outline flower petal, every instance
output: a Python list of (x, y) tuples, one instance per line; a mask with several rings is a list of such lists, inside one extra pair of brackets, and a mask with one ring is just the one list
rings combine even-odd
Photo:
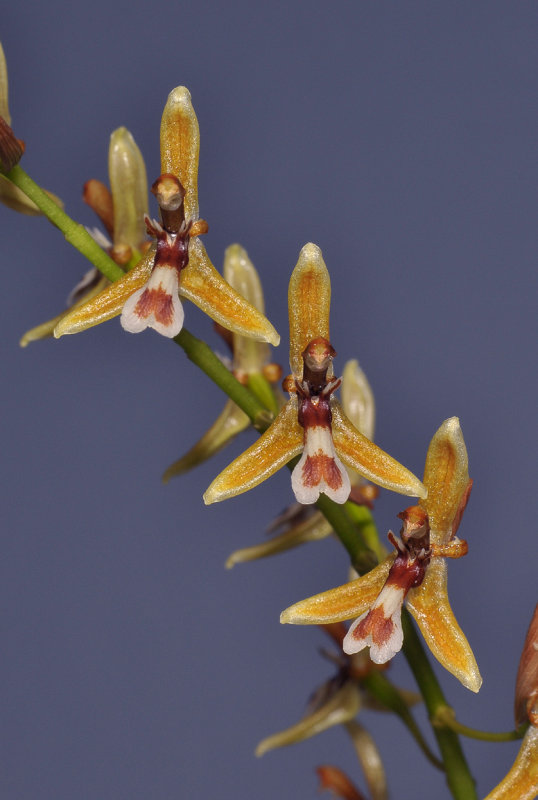
[(225, 564), (226, 568), (231, 568), (237, 564), (278, 554), (308, 542), (324, 539), (332, 532), (331, 526), (320, 512), (314, 512), (309, 518), (280, 534), (271, 538), (260, 544), (234, 551), (228, 558)]
[(467, 452), (458, 417), (452, 417), (444, 421), (431, 440), (427, 454), (423, 481), (428, 491), (428, 497), (420, 503), (429, 515), (432, 544), (446, 544), (453, 535), (452, 527), (463, 495), (469, 484), (468, 463)]
[[(25, 347), (31, 342), (54, 336), (54, 331), (58, 324), (71, 312), (67, 310), (53, 318), (27, 331), (22, 337), (19, 342), (21, 347)], [(79, 307), (98, 294), (109, 284), (108, 279), (101, 275), (98, 281), (80, 296), (78, 300), (74, 303), (73, 308)]]
[(478, 692), (482, 683), (482, 679), (473, 653), (467, 640), (453, 614), (447, 595), (447, 567), (444, 559), (434, 558), (428, 567), (422, 584), (416, 589), (410, 591), (407, 598), (407, 606), (416, 621), (429, 648), (438, 661), (465, 686), (473, 692)]
[(351, 721), (346, 724), (346, 728), (351, 738), (366, 780), (372, 800), (388, 800), (388, 789), (385, 771), (382, 759), (379, 751), (371, 734), (362, 726), (355, 721)]
[(311, 340), (320, 337), (329, 340), (329, 320), (331, 289), (329, 275), (319, 247), (309, 242), (301, 250), (297, 264), (291, 276), (288, 292), (289, 323), (290, 329), (290, 365), (293, 375), (300, 379), (303, 374), (303, 364), (302, 353)]
[(376, 445), (364, 436), (356, 429), (345, 415), (337, 401), (331, 399), (333, 440), (338, 454), (344, 463), (369, 480), (383, 487), (402, 494), (421, 497), (426, 497), (426, 489), (416, 476)]
[(401, 621), (401, 611), (406, 592), (405, 589), (387, 582), (382, 589), (371, 608), (360, 616), (350, 627), (343, 642), (343, 651), (350, 655), (358, 652), (368, 646), (370, 650), (369, 654), (372, 661), (377, 664), (384, 664), (400, 651), (403, 643), (403, 631)]
[(0, 114), (9, 125), (11, 125), (11, 119), (8, 102), (8, 78), (7, 65), (3, 48), (0, 42)]
[(191, 449), (183, 456), (167, 468), (163, 476), (163, 482), (167, 483), (171, 478), (182, 474), (210, 458), (224, 447), (236, 436), (250, 425), (250, 419), (232, 400), (228, 400), (223, 410), (213, 424)]
[(54, 337), (58, 338), (65, 334), (75, 334), (90, 328), (120, 314), (128, 298), (135, 292), (144, 286), (151, 274), (155, 253), (155, 246), (152, 246), (148, 252), (133, 269), (128, 272), (124, 277), (112, 284), (90, 301), (76, 308), (64, 317), (54, 330)]
[(508, 773), (498, 786), (488, 794), (485, 800), (534, 800), (538, 795), (538, 728), (531, 725), (525, 735), (515, 761)]
[(262, 756), (267, 752), (276, 748), (293, 744), (307, 739), (329, 728), (349, 721), (355, 717), (360, 708), (360, 697), (358, 689), (352, 682), (346, 682), (325, 704), (290, 727), (261, 741), (258, 745), (255, 752), (256, 756)]
[(325, 624), (342, 621), (356, 617), (362, 614), (372, 606), (382, 589), (396, 555), (392, 553), (387, 559), (362, 577), (338, 587), (316, 595), (301, 601), (285, 609), (280, 616), (280, 622), (292, 624)]
[(295, 397), (287, 402), (266, 432), (249, 448), (237, 458), (224, 470), (215, 479), (204, 494), (204, 503), (209, 504), (230, 498), (253, 488), (273, 474), (300, 452), (303, 446), (303, 432), (297, 421), (297, 402)]
[(346, 362), (342, 376), (341, 393), (342, 407), (346, 415), (355, 428), (369, 440), (374, 440), (375, 420), (375, 402), (373, 392), (365, 374), (356, 359)]
[(152, 328), (162, 335), (171, 338), (178, 335), (183, 325), (184, 317), (183, 308), (178, 296), (178, 275), (175, 267), (155, 265), (147, 283), (130, 296), (123, 307), (121, 317), (121, 325), (127, 332), (134, 333), (140, 332), (148, 327)]
[(145, 237), (146, 231), (144, 217), (148, 212), (148, 190), (145, 164), (141, 153), (131, 133), (123, 126), (113, 132), (110, 140), (108, 161), (110, 182), (114, 213), (113, 241), (115, 246), (126, 245), (133, 249), (139, 248)]
[(161, 172), (174, 174), (180, 181), (186, 193), (184, 201), (185, 219), (197, 220), (199, 215), (198, 206), (198, 192), (197, 185), (199, 146), (200, 141), (198, 121), (192, 105), (190, 92), (181, 85), (170, 92), (162, 116), (160, 134), (161, 162)]
[(197, 237), (190, 241), (188, 266), (180, 273), (179, 293), (191, 301), (218, 323), (235, 333), (261, 341), (266, 341), (276, 346), (280, 340), (278, 333), (262, 313), (258, 311), (225, 281), (212, 264), (202, 243)]
[[(238, 244), (233, 244), (226, 249), (224, 259), (223, 272), (224, 280), (257, 310), (263, 314), (265, 313), (264, 298), (260, 278), (245, 249)], [(233, 365), (235, 369), (247, 374), (260, 373), (269, 358), (269, 346), (264, 342), (258, 342), (249, 337), (233, 334)]]

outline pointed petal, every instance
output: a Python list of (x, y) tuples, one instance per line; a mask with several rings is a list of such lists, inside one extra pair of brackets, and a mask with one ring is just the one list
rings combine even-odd
[(54, 330), (54, 337), (58, 338), (65, 334), (71, 334), (78, 333), (99, 324), (120, 314), (128, 298), (135, 292), (144, 286), (151, 273), (156, 247), (152, 247), (134, 268), (127, 273), (124, 277), (112, 284), (90, 301), (76, 308), (64, 317)]
[(429, 648), (438, 661), (467, 688), (474, 692), (478, 692), (482, 683), (482, 679), (473, 653), (467, 640), (453, 614), (447, 594), (447, 567), (444, 559), (433, 559), (426, 571), (426, 575), (421, 586), (409, 592), (406, 605), (416, 621)]
[(210, 458), (224, 447), (236, 436), (250, 425), (250, 419), (232, 400), (228, 400), (223, 410), (213, 424), (191, 449), (183, 456), (168, 467), (163, 476), (163, 482), (167, 483), (171, 478), (182, 474)]
[(294, 604), (283, 611), (280, 617), (280, 623), (299, 624), (326, 624), (350, 619), (361, 615), (371, 607), (377, 598), (386, 580), (396, 554), (391, 554), (387, 559), (362, 577), (334, 589), (316, 595)]
[(190, 243), (188, 265), (181, 273), (180, 278), (179, 293), (191, 301), (218, 323), (235, 333), (261, 341), (267, 341), (276, 346), (281, 339), (269, 321), (225, 281), (212, 264), (201, 241), (195, 237)]
[(364, 436), (356, 429), (345, 415), (337, 401), (333, 399), (331, 403), (333, 438), (337, 452), (344, 463), (369, 480), (383, 487), (399, 493), (412, 496), (425, 497), (426, 489), (416, 476), (376, 445)]
[(209, 504), (227, 499), (253, 488), (273, 474), (300, 452), (303, 446), (303, 432), (297, 421), (297, 402), (295, 397), (288, 401), (266, 432), (249, 448), (218, 475), (204, 494), (204, 503)]
[(469, 483), (468, 462), (467, 452), (458, 417), (452, 417), (444, 421), (431, 440), (427, 454), (423, 481), (428, 491), (428, 497), (420, 503), (428, 514), (430, 523), (431, 541), (436, 544), (444, 544), (452, 537), (452, 525), (462, 497)]
[(358, 688), (351, 682), (346, 682), (343, 687), (332, 696), (329, 701), (294, 725), (261, 741), (258, 745), (255, 752), (257, 756), (262, 756), (267, 752), (276, 748), (293, 744), (307, 739), (331, 727), (347, 722), (355, 717), (360, 708), (360, 698)]
[(108, 162), (109, 168), (109, 177), (113, 202), (113, 215), (114, 225), (113, 234), (114, 246), (126, 245), (133, 249), (137, 249), (145, 238), (146, 231), (144, 217), (148, 212), (148, 190), (145, 163), (142, 155), (131, 133), (124, 127), (120, 127), (111, 134)]
[(538, 795), (538, 728), (531, 725), (525, 735), (515, 761), (509, 772), (497, 787), (488, 794), (485, 800), (534, 800)]
[(341, 391), (342, 405), (345, 414), (358, 431), (370, 440), (374, 440), (375, 420), (375, 402), (373, 392), (365, 374), (356, 359), (348, 361), (345, 365), (342, 377)]
[(273, 537), (263, 543), (234, 551), (228, 558), (225, 564), (226, 568), (231, 568), (237, 564), (278, 554), (308, 542), (323, 539), (330, 535), (332, 529), (330, 525), (320, 512), (316, 512), (312, 516), (281, 534)]
[[(226, 282), (256, 309), (263, 314), (265, 313), (263, 292), (259, 276), (245, 249), (238, 244), (234, 244), (226, 248), (223, 269), (223, 275)], [(234, 368), (248, 374), (261, 372), (264, 365), (269, 360), (269, 346), (264, 342), (258, 342), (249, 337), (233, 334)]]
[(329, 319), (331, 291), (329, 274), (322, 256), (320, 248), (309, 242), (301, 250), (297, 264), (291, 276), (288, 292), (288, 299), (290, 334), (290, 365), (292, 373), (299, 379), (303, 374), (303, 366), (302, 353), (313, 338), (322, 337), (329, 340)]
[[(52, 337), (55, 329), (60, 322), (71, 312), (67, 310), (53, 318), (27, 331), (22, 337), (19, 342), (21, 347), (25, 347), (31, 342), (46, 338)], [(85, 303), (93, 297), (100, 293), (109, 283), (105, 277), (101, 276), (97, 283), (89, 288), (72, 307), (75, 308)]]
[(198, 191), (197, 187), (199, 148), (200, 139), (198, 121), (191, 102), (191, 95), (185, 87), (180, 86), (170, 92), (162, 116), (160, 134), (161, 162), (161, 172), (174, 174), (180, 181), (186, 193), (184, 201), (185, 215), (186, 219), (198, 220)]
[(0, 114), (9, 125), (11, 125), (11, 119), (8, 102), (8, 77), (7, 66), (4, 51), (0, 42)]

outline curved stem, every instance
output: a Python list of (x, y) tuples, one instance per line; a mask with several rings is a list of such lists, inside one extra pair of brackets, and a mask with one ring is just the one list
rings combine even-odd
[(494, 742), (500, 742), (516, 740), (523, 738), (529, 723), (525, 723), (516, 729), (505, 732), (489, 732), (467, 726), (459, 722), (455, 717), (454, 711), (449, 705), (438, 709), (432, 721), (433, 726), (437, 728), (448, 728), (466, 737), (478, 740)]
[[(111, 281), (119, 279), (124, 273), (97, 244), (82, 226), (75, 222), (57, 206), (20, 166), (16, 166), (5, 175), (34, 201), (43, 212), (63, 233), (68, 242), (81, 252)], [(269, 426), (272, 416), (249, 389), (240, 384), (215, 355), (207, 344), (183, 329), (174, 341), (182, 347), (189, 359), (199, 367), (247, 414), (259, 431), (263, 431)], [(408, 612), (404, 609), (402, 615), (404, 634), (403, 650), (424, 698), (432, 724), (440, 709), (448, 707), (445, 699)], [(366, 546), (360, 526), (355, 525), (348, 511), (322, 494), (317, 504), (346, 548), (354, 565), (362, 573), (370, 569), (377, 560), (375, 553)], [(477, 800), (474, 782), (468, 767), (456, 732), (446, 727), (434, 727), (434, 732), (439, 744), (449, 787), (455, 800)], [(371, 541), (371, 526), (367, 533)]]

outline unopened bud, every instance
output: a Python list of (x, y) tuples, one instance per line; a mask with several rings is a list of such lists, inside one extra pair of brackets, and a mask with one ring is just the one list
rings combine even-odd
[(97, 179), (91, 179), (84, 184), (82, 197), (85, 203), (88, 204), (97, 215), (103, 224), (110, 237), (113, 237), (114, 223), (114, 213), (112, 196), (110, 191), (106, 185)]
[(123, 126), (113, 132), (110, 139), (108, 163), (109, 177), (114, 209), (113, 224), (113, 244), (126, 244), (137, 250), (145, 237), (144, 215), (148, 213), (148, 195), (146, 171), (144, 160), (139, 148), (130, 132)]
[(266, 380), (270, 383), (277, 383), (281, 380), (283, 371), (281, 365), (274, 363), (270, 363), (265, 365), (262, 369), (262, 373)]
[(23, 142), (16, 138), (11, 128), (4, 118), (0, 117), (0, 165), (5, 172), (10, 171), (18, 162), (22, 156), (25, 148)]
[(515, 719), (517, 727), (528, 719), (533, 726), (538, 727), (538, 605), (537, 603), (526, 637), (519, 665), (516, 682), (515, 703)]
[(0, 43), (0, 115), (10, 126), (11, 122), (11, 118), (8, 103), (8, 77), (6, 60), (2, 46)]
[(343, 771), (336, 767), (331, 765), (325, 765), (315, 768), (320, 781), (319, 790), (329, 790), (335, 798), (343, 798), (343, 800), (365, 800), (364, 796), (354, 785), (349, 778)]

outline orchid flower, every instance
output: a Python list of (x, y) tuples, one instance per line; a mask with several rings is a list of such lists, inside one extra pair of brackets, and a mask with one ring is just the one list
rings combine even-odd
[(521, 657), (516, 681), (515, 702), (515, 722), (518, 727), (528, 721), (529, 726), (525, 734), (519, 751), (511, 768), (499, 785), (488, 794), (485, 800), (534, 800), (538, 795), (538, 605), (537, 605), (527, 633)]
[(375, 483), (398, 492), (415, 496), (425, 496), (427, 490), (414, 475), (359, 432), (348, 419), (333, 395), (341, 381), (333, 378), (332, 361), (335, 353), (329, 339), (330, 278), (319, 248), (312, 243), (303, 247), (290, 281), (288, 296), (290, 331), (290, 364), (293, 374), (284, 381), (290, 397), (272, 424), (259, 440), (227, 467), (213, 482), (204, 495), (204, 501), (208, 504), (226, 499), (253, 488), (302, 452), (302, 457), (292, 472), (292, 487), (298, 502), (305, 504), (315, 503), (321, 491), (338, 503), (344, 503), (348, 498), (351, 486), (344, 464)]
[[(100, 181), (91, 178), (84, 186), (83, 199), (97, 215), (105, 228), (106, 236), (97, 228), (89, 230), (94, 239), (113, 259), (120, 266), (127, 269), (140, 259), (141, 253), (147, 243), (145, 239), (144, 215), (148, 206), (148, 194), (145, 164), (141, 153), (131, 133), (123, 126), (111, 133), (108, 156), (108, 166), (110, 189)], [(23, 348), (33, 341), (53, 336), (54, 330), (69, 316), (103, 291), (110, 283), (94, 266), (86, 273), (70, 293), (67, 299), (68, 308), (53, 318), (27, 331), (19, 341)]]
[(372, 661), (385, 663), (401, 649), (403, 634), (400, 615), (404, 600), (417, 623), (431, 651), (441, 664), (468, 688), (476, 692), (480, 688), (481, 678), (472, 650), (455, 619), (448, 600), (446, 557), (458, 558), (467, 552), (467, 544), (457, 538), (456, 533), (473, 483), (469, 480), (467, 452), (458, 419), (454, 416), (443, 423), (432, 439), (428, 451), (423, 482), (428, 492), (427, 497), (400, 514), (403, 524), (400, 541), (391, 532), (388, 537), (396, 549), (380, 564), (361, 578), (293, 605), (282, 613), (280, 622), (298, 624), (324, 624), (358, 617), (349, 630), (343, 645), (346, 652), (353, 653), (369, 645)]
[[(250, 425), (250, 418), (229, 398), (217, 419), (195, 445), (183, 456), (167, 468), (162, 478), (165, 483), (172, 477), (182, 474), (213, 456)], [(279, 409), (269, 384), (280, 377), (281, 371), (277, 366), (268, 364), (270, 348), (267, 343), (254, 340), (233, 332), (229, 337), (232, 353), (231, 370), (238, 379), (255, 391), (261, 387), (265, 389), (264, 399), (275, 406), (275, 414)], [(264, 314), (264, 301), (263, 292), (259, 276), (246, 251), (238, 243), (226, 248), (223, 269), (223, 275), (228, 284), (237, 291), (260, 312)]]
[(179, 86), (170, 93), (162, 116), (160, 137), (161, 149), (161, 175), (154, 184), (152, 189), (160, 206), (161, 222), (146, 220), (148, 231), (158, 241), (127, 275), (106, 289), (86, 305), (76, 309), (61, 321), (55, 330), (54, 336), (80, 332), (122, 313), (122, 326), (128, 331), (137, 332), (149, 326), (170, 338), (178, 334), (183, 324), (183, 311), (177, 294), (190, 300), (219, 324), (235, 333), (277, 345), (280, 337), (266, 318), (227, 284), (211, 263), (198, 236), (208, 230), (207, 223), (199, 218), (197, 184), (199, 141), (199, 127), (188, 90)]
[[(228, 558), (225, 565), (229, 569), (236, 564), (270, 556), (286, 551), (308, 542), (327, 538), (332, 532), (332, 527), (320, 511), (310, 506), (294, 504), (277, 517), (267, 529), (272, 535), (264, 542), (234, 551)], [(369, 439), (373, 441), (375, 420), (375, 404), (372, 390), (364, 372), (360, 367), (357, 360), (349, 360), (343, 370), (341, 389), (343, 411), (358, 431)], [(351, 487), (351, 499), (371, 506), (379, 489), (371, 484), (367, 484), (361, 476), (353, 470), (347, 469)]]

